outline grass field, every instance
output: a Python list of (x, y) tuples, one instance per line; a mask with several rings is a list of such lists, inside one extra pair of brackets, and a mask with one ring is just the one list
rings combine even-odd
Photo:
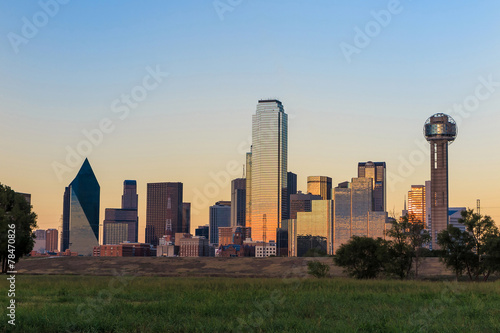
[[(16, 325), (14, 330), (8, 325), (5, 314), (0, 324), (0, 331), (36, 332), (253, 332), (500, 332), (500, 281), (480, 284), (448, 282), (426, 282), (386, 280), (360, 281), (342, 278), (320, 280), (312, 278), (275, 279), (243, 278), (198, 278), (123, 276), (96, 276), (18, 275), (16, 287)], [(4, 310), (8, 300), (5, 291), (7, 286), (5, 276), (0, 283), (1, 290), (0, 301)]]

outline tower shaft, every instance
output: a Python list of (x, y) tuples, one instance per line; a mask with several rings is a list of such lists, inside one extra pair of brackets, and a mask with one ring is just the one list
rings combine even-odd
[(437, 234), (447, 228), (449, 219), (448, 214), (449, 203), (448, 196), (448, 140), (434, 140), (431, 144), (431, 217), (432, 247), (434, 249), (438, 249), (439, 247), (437, 243)]

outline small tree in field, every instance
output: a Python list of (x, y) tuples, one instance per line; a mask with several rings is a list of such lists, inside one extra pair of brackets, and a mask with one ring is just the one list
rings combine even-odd
[[(36, 214), (32, 212), (30, 204), (25, 200), (24, 196), (15, 192), (7, 186), (0, 184), (0, 260), (2, 264), (2, 273), (8, 272), (8, 260), (18, 261), (21, 257), (30, 253), (34, 244), (34, 236), (33, 231), (36, 226)], [(15, 241), (9, 243), (9, 237)]]
[(429, 234), (425, 229), (424, 223), (416, 218), (412, 213), (403, 217), (400, 222), (393, 222), (392, 228), (385, 233), (391, 238), (389, 249), (389, 261), (387, 262), (386, 271), (395, 275), (402, 279), (406, 278), (409, 274), (413, 265), (413, 261), (415, 258), (415, 277), (418, 277), (418, 271), (420, 263), (420, 259), (424, 250), (423, 246), (430, 242), (431, 238)]
[(312, 275), (318, 278), (322, 278), (326, 277), (329, 271), (330, 267), (326, 264), (319, 261), (310, 261), (307, 263), (308, 267), (308, 274)]
[(346, 273), (350, 276), (359, 279), (368, 279), (375, 278), (383, 271), (385, 263), (387, 259), (387, 252), (388, 242), (380, 238), (375, 239), (368, 237), (353, 236), (349, 242), (342, 244), (336, 252), (334, 259), (335, 264), (344, 268)]
[(493, 220), (488, 216), (483, 216), (474, 212), (472, 209), (462, 211), (462, 218), (458, 221), (467, 227), (465, 231), (450, 226), (438, 234), (438, 244), (442, 247), (443, 251), (441, 259), (446, 265), (454, 271), (457, 277), (466, 272), (470, 280), (477, 281), (481, 276), (484, 282), (489, 278), (490, 274), (496, 272), (500, 272), (500, 233)]

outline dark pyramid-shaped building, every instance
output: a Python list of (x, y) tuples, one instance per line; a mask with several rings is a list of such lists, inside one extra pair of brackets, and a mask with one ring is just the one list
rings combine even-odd
[(61, 252), (69, 248), (71, 252), (76, 252), (80, 255), (92, 255), (93, 247), (99, 245), (99, 220), (100, 198), (100, 187), (98, 182), (88, 160), (87, 158), (75, 178), (65, 190), (64, 196), (63, 217), (63, 227)]

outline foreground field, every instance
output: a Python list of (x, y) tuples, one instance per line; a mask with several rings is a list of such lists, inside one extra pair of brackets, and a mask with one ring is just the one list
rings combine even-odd
[[(359, 281), (342, 278), (320, 280), (309, 278), (271, 279), (190, 278), (123, 276), (38, 276), (18, 275), (16, 289), (17, 310), (15, 331), (20, 332), (228, 332), (439, 332), (500, 332), (500, 281), (482, 284), (443, 282), (387, 281)], [(0, 324), (0, 331), (11, 331), (4, 316)], [(4, 310), (7, 300), (6, 292), (0, 294), (0, 302)], [(7, 285), (4, 277), (0, 282), (1, 289), (6, 290)]]

